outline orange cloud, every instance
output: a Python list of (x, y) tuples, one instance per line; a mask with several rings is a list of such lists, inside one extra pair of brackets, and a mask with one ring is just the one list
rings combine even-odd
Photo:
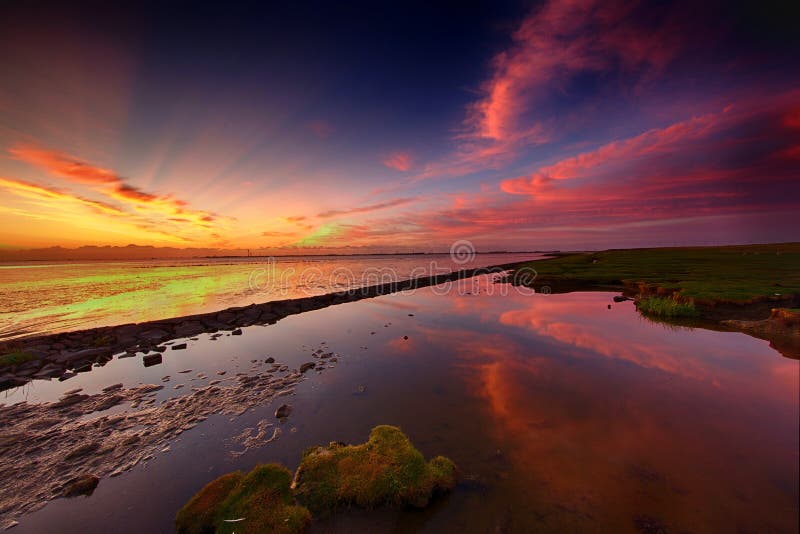
[(388, 167), (400, 171), (405, 172), (411, 169), (413, 165), (413, 159), (410, 153), (406, 152), (396, 152), (383, 159), (383, 164)]
[(130, 205), (141, 213), (159, 217), (165, 217), (173, 222), (188, 223), (205, 228), (211, 228), (210, 223), (217, 219), (215, 214), (200, 210), (189, 209), (187, 202), (168, 195), (162, 195), (144, 191), (128, 183), (114, 171), (94, 165), (62, 152), (24, 145), (12, 147), (9, 151), (15, 158), (40, 168), (53, 175), (67, 180), (71, 182), (88, 186), (94, 191), (113, 199)]

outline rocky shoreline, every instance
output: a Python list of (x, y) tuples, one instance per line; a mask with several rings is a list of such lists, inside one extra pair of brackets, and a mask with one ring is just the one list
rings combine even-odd
[[(255, 361), (250, 372), (213, 379), (201, 373), (186, 381), (185, 393), (159, 400), (157, 393), (165, 388), (164, 384), (142, 384), (127, 388), (120, 384), (110, 385), (97, 394), (86, 394), (79, 388), (65, 392), (56, 402), (36, 403), (19, 402), (8, 406), (0, 406), (0, 470), (3, 474), (4, 488), (14, 490), (0, 492), (0, 531), (15, 526), (19, 518), (43, 507), (51, 500), (91, 493), (103, 478), (117, 476), (170, 451), (170, 444), (213, 415), (239, 416), (280, 399), (283, 403), (295, 393), (297, 387), (306, 377), (303, 367), (292, 369), (270, 357)], [(265, 419), (229, 439), (230, 446), (229, 457), (235, 458), (278, 439), (282, 432), (280, 424), (286, 421), (288, 413), (281, 418), (276, 410), (275, 419)], [(314, 352), (313, 366), (305, 366), (305, 371), (322, 372), (335, 366), (330, 363), (343, 356), (324, 347)]]
[[(206, 333), (228, 332), (232, 335), (241, 335), (241, 327), (272, 324), (287, 316), (340, 304), (447, 283), (484, 274), (499, 274), (517, 264), (470, 269), (445, 274), (392, 282), (321, 295), (230, 308), (220, 311), (139, 323), (97, 328), (17, 339), (0, 343), (0, 355), (16, 355), (20, 361), (0, 362), (0, 391), (25, 385), (32, 380), (41, 379), (67, 380), (77, 373), (89, 371), (95, 366), (101, 366), (112, 360), (115, 354), (126, 353), (131, 356), (142, 353), (144, 365), (157, 364), (168, 347), (163, 344), (174, 339), (187, 338)], [(185, 344), (173, 344), (171, 350), (185, 349)]]

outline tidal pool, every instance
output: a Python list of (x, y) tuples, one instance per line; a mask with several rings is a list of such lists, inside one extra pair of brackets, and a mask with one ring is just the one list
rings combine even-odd
[[(126, 388), (172, 376), (157, 398), (183, 395), (222, 372), (252, 372), (253, 361), (271, 357), (292, 367), (314, 360), (310, 352), (323, 345), (340, 355), (333, 368), (309, 373), (293, 395), (235, 416), (213, 415), (169, 444), (171, 449), (115, 478), (103, 478), (91, 498), (57, 499), (40, 510), (20, 518), (13, 532), (171, 532), (175, 512), (208, 481), (234, 469), (248, 470), (258, 462), (279, 462), (294, 470), (305, 447), (335, 441), (362, 443), (376, 424), (399, 425), (426, 457), (442, 454), (454, 459), (465, 479), (455, 491), (423, 510), (351, 511), (314, 524), (311, 532), (480, 532), (581, 531), (652, 532), (723, 531), (796, 532), (798, 528), (799, 362), (782, 357), (764, 342), (742, 334), (672, 327), (642, 319), (631, 302), (612, 303), (612, 293), (530, 295), (480, 277), (447, 288), (430, 288), (331, 307), (285, 318), (274, 325), (245, 328), (242, 336), (200, 337), (182, 351), (166, 350), (162, 365), (142, 367), (141, 356), (113, 361), (67, 381), (36, 382), (4, 394), (2, 403), (55, 401), (64, 391), (82, 387), (87, 394), (121, 381)], [(283, 430), (277, 440), (233, 457), (234, 436), (268, 418)], [(289, 402), (294, 408), (285, 424), (271, 416), (279, 402)]]

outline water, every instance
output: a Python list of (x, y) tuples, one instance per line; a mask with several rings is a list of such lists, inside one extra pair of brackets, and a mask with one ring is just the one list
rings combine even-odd
[[(642, 319), (629, 301), (607, 307), (613, 293), (523, 295), (483, 278), (478, 288), (469, 284), (446, 292), (432, 288), (341, 305), (285, 318), (274, 325), (244, 328), (244, 336), (191, 340), (187, 351), (166, 351), (164, 364), (144, 369), (139, 358), (117, 360), (65, 382), (37, 382), (8, 394), (3, 402), (50, 400), (77, 386), (91, 394), (112, 383), (158, 383), (161, 376), (187, 368), (213, 375), (218, 368), (233, 372), (251, 367), (250, 359), (270, 356), (294, 366), (311, 359), (309, 352), (323, 341), (342, 356), (334, 369), (310, 376), (289, 399), (294, 409), (279, 440), (231, 460), (231, 437), (272, 413), (276, 406), (262, 406), (237, 418), (212, 417), (171, 444), (171, 451), (117, 478), (102, 480), (93, 497), (55, 501), (23, 519), (14, 532), (171, 532), (175, 511), (209, 480), (224, 473), (275, 460), (294, 470), (305, 447), (334, 441), (363, 442), (374, 424), (399, 425), (427, 457), (441, 453), (452, 458), (470, 481), (426, 509), (344, 513), (313, 526), (312, 532), (410, 532), (653, 531), (798, 531), (799, 361), (783, 358), (763, 341), (741, 334), (671, 327)], [(180, 395), (169, 387), (159, 395)]]
[(304, 256), (268, 258), (244, 258), (87, 262), (30, 262), (0, 265), (0, 340), (32, 335), (160, 319), (221, 310), (229, 307), (326, 293), (342, 289), (451, 271), (463, 268), (476, 268), (540, 258), (542, 254), (477, 254), (467, 263), (455, 263), (448, 254), (418, 255)]

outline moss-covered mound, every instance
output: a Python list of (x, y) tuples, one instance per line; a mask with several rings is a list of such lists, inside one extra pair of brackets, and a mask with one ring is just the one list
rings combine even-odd
[(293, 483), (294, 492), (299, 502), (306, 506), (317, 517), (327, 516), (337, 507), (353, 505), (368, 508), (384, 505), (403, 505), (426, 506), (434, 492), (450, 490), (456, 485), (456, 468), (452, 461), (440, 456), (426, 462), (423, 456), (397, 427), (383, 425), (374, 428), (367, 443), (359, 445), (348, 445), (332, 443), (326, 447), (314, 447), (305, 451)]
[(269, 532), (290, 534), (303, 531), (310, 521), (310, 513), (306, 508), (296, 505), (290, 488), (291, 472), (275, 463), (257, 466), (246, 475), (240, 472), (226, 474), (209, 483), (180, 510), (176, 517), (176, 531), (181, 534), (194, 534), (233, 533), (244, 534)]

